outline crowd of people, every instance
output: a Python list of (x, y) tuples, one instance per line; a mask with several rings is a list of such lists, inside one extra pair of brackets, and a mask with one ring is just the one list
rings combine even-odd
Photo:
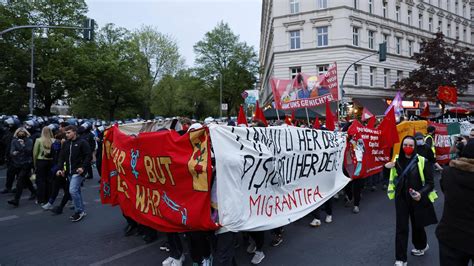
[[(444, 211), (435, 233), (439, 241), (441, 265), (467, 265), (469, 260), (474, 261), (474, 196), (474, 129), (470, 131), (470, 136), (460, 136), (451, 150), (457, 155), (444, 169), (436, 161), (434, 146), (435, 129), (429, 126), (427, 136), (419, 132), (402, 140), (399, 152), (394, 161), (387, 163), (383, 172), (372, 176), (352, 180), (343, 190), (310, 214), (312, 219), (309, 225), (313, 227), (321, 227), (321, 210), (326, 213), (324, 222), (330, 224), (333, 220), (332, 205), (334, 200), (342, 198), (346, 207), (351, 207), (354, 214), (361, 212), (361, 195), (364, 190), (376, 190), (379, 185), (386, 191), (389, 199), (394, 199), (396, 216), (395, 265), (407, 265), (409, 226), (411, 222), (413, 246), (411, 255), (422, 256), (428, 251), (429, 246), (424, 228), (429, 225), (439, 223), (432, 204), (436, 199), (434, 171), (442, 169), (441, 189), (445, 196)], [(0, 132), (1, 142), (0, 150), (1, 154), (0, 164), (5, 163), (7, 167), (5, 187), (0, 193), (11, 193), (13, 198), (7, 202), (14, 207), (19, 207), (22, 193), (26, 187), (30, 192), (29, 200), (33, 200), (45, 210), (49, 210), (56, 214), (61, 214), (69, 201), (73, 202), (74, 211), (70, 218), (72, 222), (81, 221), (86, 215), (80, 187), (86, 179), (91, 179), (95, 176), (92, 168), (96, 167), (100, 176), (103, 131), (106, 125), (101, 121), (71, 119), (67, 120), (29, 120), (22, 124), (14, 116), (3, 120), (4, 126)], [(185, 233), (193, 265), (237, 265), (235, 255), (235, 247), (239, 245), (237, 233), (229, 232), (220, 234), (199, 231)], [(166, 241), (159, 249), (169, 252), (169, 256), (161, 265), (182, 265), (185, 259), (181, 233), (166, 233)], [(264, 260), (265, 231), (243, 233), (248, 253), (254, 254), (251, 263), (258, 264)], [(157, 230), (143, 225), (124, 215), (127, 225), (124, 232), (125, 236), (139, 235), (147, 244), (154, 241), (158, 238)], [(195, 121), (185, 118), (179, 121), (180, 127), (178, 133), (182, 134), (203, 126)], [(271, 230), (271, 246), (279, 246), (284, 240), (284, 226)], [(55, 206), (61, 188), (64, 195), (60, 202)], [(265, 126), (259, 121), (254, 121), (253, 126)], [(229, 121), (229, 125), (235, 126), (234, 121)], [(206, 123), (214, 122), (209, 119)], [(344, 168), (345, 175), (349, 175)], [(347, 130), (347, 126), (341, 129)]]

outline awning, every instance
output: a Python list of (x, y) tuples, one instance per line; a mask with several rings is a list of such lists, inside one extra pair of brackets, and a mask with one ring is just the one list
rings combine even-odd
[(352, 98), (353, 102), (358, 106), (367, 108), (371, 113), (377, 116), (378, 115), (384, 115), (385, 112), (388, 107), (388, 105), (383, 98)]

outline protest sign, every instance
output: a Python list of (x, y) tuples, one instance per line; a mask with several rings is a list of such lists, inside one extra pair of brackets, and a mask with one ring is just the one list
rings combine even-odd
[(211, 187), (211, 166), (209, 133), (207, 128), (196, 130), (181, 136), (174, 131), (166, 130), (158, 132), (141, 133), (136, 136), (130, 136), (120, 131), (116, 125), (105, 131), (103, 145), (103, 159), (101, 185), (101, 195), (102, 203), (106, 204), (119, 205), (125, 215), (142, 224), (164, 232), (178, 232), (204, 230), (214, 230), (217, 226), (211, 219), (210, 195)]
[(430, 125), (435, 127), (435, 132), (434, 143), (436, 154), (436, 159), (439, 164), (445, 164), (449, 163), (450, 157), (450, 149), (452, 145), (452, 139), (449, 135), (448, 132), (448, 128), (447, 124), (444, 124), (429, 122), (429, 126)]
[(217, 196), (219, 215), (219, 223), (226, 229), (230, 231), (260, 231), (279, 227), (295, 221), (310, 213), (343, 188), (350, 181), (342, 172), (343, 157), (346, 144), (346, 137), (340, 133), (326, 131), (292, 127), (248, 128), (221, 126), (210, 126), (210, 133), (216, 160), (216, 168)]
[(392, 158), (394, 158), (399, 152), (401, 143), (404, 137), (408, 136), (415, 136), (413, 135), (417, 132), (421, 132), (425, 136), (427, 132), (427, 121), (403, 121), (403, 122), (397, 125), (397, 129), (399, 137), (400, 142), (394, 145), (393, 148), (393, 154)]
[(351, 141), (348, 145), (348, 151), (351, 160), (346, 160), (346, 168), (353, 179), (362, 178), (379, 173), (383, 170), (383, 165), (390, 160), (390, 155), (391, 147), (385, 147), (382, 145), (383, 131), (379, 129), (373, 129), (362, 125), (359, 121), (355, 120), (349, 128), (347, 133), (351, 136)]
[[(300, 72), (293, 80), (288, 80), (272, 78), (271, 83), (273, 95), (275, 102), (275, 109), (287, 110), (313, 107), (324, 104), (327, 102), (339, 100), (337, 73), (337, 66), (336, 63), (330, 66), (325, 74), (319, 75), (308, 75)], [(298, 76), (301, 80), (301, 82), (297, 81)]]

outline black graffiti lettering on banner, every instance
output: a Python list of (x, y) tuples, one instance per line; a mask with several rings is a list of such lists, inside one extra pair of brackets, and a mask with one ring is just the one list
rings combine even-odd
[(298, 130), (297, 133), (299, 145), (299, 150), (313, 151), (318, 149), (316, 148), (322, 149), (320, 142), (318, 140), (318, 131), (310, 129), (307, 129), (303, 130)]
[(302, 178), (311, 178), (322, 172), (330, 172), (338, 170), (338, 159), (341, 154), (341, 149), (330, 152), (323, 152), (319, 155), (314, 153), (298, 154), (295, 153), (291, 156), (284, 156), (278, 159), (274, 157), (262, 158), (256, 158), (252, 155), (244, 155), (244, 160), (243, 173), (240, 180), (248, 180), (248, 184), (247, 188), (250, 192), (254, 188), (257, 195), (259, 190), (263, 185), (266, 189), (269, 185), (279, 187), (290, 184), (297, 181)]
[(331, 148), (335, 148), (339, 147), (339, 143), (337, 140), (337, 134), (333, 132), (327, 131), (321, 131), (322, 133), (324, 148), (325, 149)]
[(285, 137), (286, 147), (286, 151), (293, 151), (293, 137), (291, 131), (292, 130), (286, 129), (285, 130)]
[[(240, 145), (240, 150), (243, 150), (244, 146), (240, 141), (240, 136), (236, 134), (236, 140)], [(232, 127), (231, 132), (234, 133), (235, 131), (235, 127)]]

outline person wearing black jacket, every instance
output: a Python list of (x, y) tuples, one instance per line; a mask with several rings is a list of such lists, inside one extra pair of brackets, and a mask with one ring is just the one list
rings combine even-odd
[(16, 188), (17, 188), (14, 199), (8, 201), (8, 204), (18, 207), (22, 192), (24, 187), (27, 185), (32, 192), (32, 197), (36, 194), (36, 190), (34, 189), (30, 179), (33, 163), (32, 151), (33, 149), (33, 141), (28, 137), (30, 136), (28, 132), (25, 128), (18, 128), (15, 133), (13, 139), (11, 143), (10, 151), (12, 171), (13, 176), (17, 175), (18, 179)]
[(449, 166), (443, 170), (440, 182), (442, 190), (444, 194), (444, 208), (441, 220), (436, 229), (436, 235), (438, 239), (439, 245), (440, 265), (444, 266), (459, 265), (468, 265), (470, 260), (474, 264), (474, 187), (474, 143), (469, 143), (464, 147), (460, 158), (455, 160), (450, 161)]
[[(83, 182), (86, 171), (91, 162), (91, 150), (88, 143), (84, 140), (78, 137), (77, 132), (77, 126), (67, 126), (65, 129), (67, 140), (62, 147), (58, 164), (60, 168), (55, 175), (64, 176), (70, 181), (69, 191), (75, 207), (75, 213), (69, 218), (73, 222), (80, 221), (86, 214), (84, 210), (84, 206), (81, 193), (81, 183)], [(63, 164), (65, 166), (64, 171), (62, 168)]]
[(431, 200), (431, 196), (434, 186), (434, 182), (431, 165), (427, 165), (425, 157), (417, 155), (415, 140), (413, 136), (408, 136), (403, 139), (399, 154), (395, 161), (385, 164), (385, 168), (390, 168), (390, 175), (389, 186), (387, 192), (389, 199), (395, 199), (396, 221), (396, 240), (395, 238), (396, 257), (395, 266), (402, 266), (407, 264), (407, 252), (409, 229), (409, 223), (411, 220), (412, 230), (412, 241), (415, 248), (410, 253), (415, 256), (423, 256), (429, 247), (426, 234), (424, 227), (433, 224), (438, 223)]

